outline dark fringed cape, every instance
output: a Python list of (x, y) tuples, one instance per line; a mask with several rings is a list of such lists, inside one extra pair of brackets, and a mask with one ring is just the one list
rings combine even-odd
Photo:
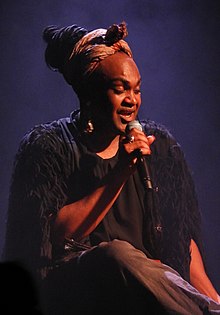
[[(79, 162), (80, 158), (76, 153), (81, 144), (75, 140), (75, 113), (72, 118), (66, 118), (46, 124), (38, 125), (25, 135), (21, 143), (15, 159), (14, 167), (9, 198), (9, 203), (6, 238), (3, 258), (7, 260), (18, 260), (23, 262), (34, 275), (39, 274), (40, 278), (46, 275), (53, 259), (53, 250), (50, 238), (50, 221), (57, 212), (70, 200), (70, 179), (73, 175), (74, 163)], [(161, 244), (161, 260), (178, 271), (185, 279), (189, 280), (189, 272), (190, 254), (189, 249), (190, 239), (193, 238), (201, 250), (200, 233), (200, 214), (193, 181), (180, 146), (170, 134), (166, 128), (152, 121), (148, 120), (142, 122), (146, 134), (155, 134), (156, 140), (152, 146), (152, 153), (150, 161), (154, 185), (158, 187), (158, 192), (155, 193), (155, 205), (162, 219), (163, 233)], [(81, 187), (77, 187), (79, 196)]]

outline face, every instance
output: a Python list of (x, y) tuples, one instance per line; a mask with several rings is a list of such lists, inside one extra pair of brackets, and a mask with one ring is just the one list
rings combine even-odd
[(121, 51), (101, 61), (96, 73), (98, 78), (95, 90), (95, 100), (93, 106), (93, 116), (100, 126), (102, 126), (106, 132), (111, 132), (115, 134), (120, 134), (124, 132), (127, 124), (128, 123), (136, 118), (141, 104), (141, 96), (140, 87), (141, 81), (140, 74), (134, 60)]

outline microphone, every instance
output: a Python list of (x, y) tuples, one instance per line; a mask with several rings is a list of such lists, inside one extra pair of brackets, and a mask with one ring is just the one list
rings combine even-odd
[[(139, 149), (137, 159), (138, 157), (138, 164), (137, 164), (140, 177), (143, 183), (145, 189), (148, 190), (152, 191), (153, 190), (153, 186), (151, 178), (150, 171), (148, 164), (145, 157), (142, 155), (141, 150), (140, 151)], [(135, 128), (141, 131), (143, 131), (142, 126), (138, 120), (133, 120), (127, 124), (125, 131), (126, 133), (132, 129)]]

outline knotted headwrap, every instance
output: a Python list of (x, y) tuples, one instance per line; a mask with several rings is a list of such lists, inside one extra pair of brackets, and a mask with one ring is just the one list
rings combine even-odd
[(126, 25), (123, 21), (122, 23), (118, 25), (114, 24), (107, 29), (97, 29), (90, 32), (83, 36), (75, 45), (67, 63), (66, 64), (63, 70), (63, 74), (68, 83), (72, 85), (75, 90), (79, 90), (79, 87), (82, 82), (91, 75), (98, 66), (100, 61), (111, 55), (112, 55), (119, 51), (122, 51), (132, 58), (132, 53), (130, 48), (126, 41), (122, 39), (127, 36), (128, 32), (127, 31)]

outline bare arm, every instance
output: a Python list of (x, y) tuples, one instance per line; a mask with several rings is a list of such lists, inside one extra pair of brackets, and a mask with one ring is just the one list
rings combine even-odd
[(89, 195), (80, 200), (65, 206), (60, 210), (56, 218), (54, 227), (56, 235), (56, 239), (58, 242), (62, 242), (64, 238), (69, 238), (73, 237), (74, 239), (79, 240), (84, 237), (91, 233), (104, 217), (116, 199), (120, 192), (125, 182), (129, 175), (129, 168), (125, 169), (115, 168), (111, 173), (106, 179), (103, 184)]
[(220, 298), (217, 292), (213, 286), (207, 274), (206, 274), (202, 258), (197, 245), (196, 244), (192, 239), (190, 247), (191, 251), (191, 255), (190, 274), (190, 280), (192, 285), (200, 292), (211, 298), (217, 302), (220, 303)]
[(117, 166), (109, 173), (99, 187), (91, 193), (82, 199), (63, 207), (58, 213), (54, 223), (54, 238), (56, 242), (62, 243), (65, 238), (74, 238), (75, 240), (79, 240), (91, 233), (101, 221), (109, 210), (117, 198), (129, 176), (134, 172), (136, 159), (133, 157), (132, 152), (136, 149), (142, 149), (143, 154), (150, 154), (150, 144), (154, 141), (154, 137), (147, 138), (141, 131), (131, 130), (136, 140), (132, 143), (123, 143), (122, 154), (120, 155), (120, 159)]

